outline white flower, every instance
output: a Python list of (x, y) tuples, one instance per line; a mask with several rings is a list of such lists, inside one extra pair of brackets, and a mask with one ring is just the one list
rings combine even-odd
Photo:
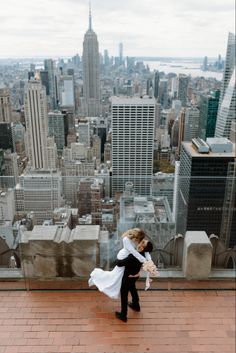
[(158, 270), (156, 266), (153, 262), (154, 261), (150, 260), (143, 263), (142, 268), (145, 271), (149, 273), (150, 273), (150, 275), (154, 277), (158, 277), (159, 275), (159, 274)]

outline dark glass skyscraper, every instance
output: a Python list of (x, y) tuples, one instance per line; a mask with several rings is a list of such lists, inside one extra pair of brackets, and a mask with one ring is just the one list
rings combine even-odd
[(3, 150), (10, 149), (13, 153), (13, 147), (12, 130), (11, 123), (3, 122), (1, 122), (0, 125), (0, 149), (2, 148)]
[(219, 103), (220, 91), (216, 90), (217, 91), (213, 91), (206, 95), (201, 95), (200, 98), (200, 104), (199, 108), (200, 112), (199, 119), (199, 127), (198, 134), (200, 138), (204, 140), (209, 137), (214, 137), (218, 108)]
[[(230, 143), (228, 139), (218, 139), (213, 138), (206, 140), (212, 142), (208, 153), (202, 153), (195, 147), (193, 143), (183, 142), (180, 159), (179, 180), (177, 215), (177, 232), (183, 234), (187, 231), (205, 231), (209, 235), (214, 234), (224, 239), (227, 246), (231, 246), (235, 245), (236, 221), (236, 201), (234, 193), (235, 187), (235, 144)], [(233, 147), (230, 153), (229, 146)]]
[(178, 79), (178, 100), (180, 100), (182, 104), (182, 106), (186, 106), (187, 104), (187, 93), (189, 81), (189, 77), (183, 74), (179, 74)]

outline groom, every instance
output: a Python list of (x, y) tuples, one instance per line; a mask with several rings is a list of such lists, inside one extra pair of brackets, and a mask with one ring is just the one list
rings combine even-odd
[[(121, 285), (121, 312), (116, 312), (116, 317), (122, 321), (127, 323), (127, 312), (128, 306), (135, 311), (140, 312), (139, 298), (136, 287), (136, 282), (139, 277), (139, 274), (142, 264), (138, 259), (131, 254), (129, 256), (122, 260), (117, 260), (117, 266), (122, 267), (120, 266), (125, 266), (125, 269)], [(151, 242), (145, 239), (144, 239), (138, 244), (137, 249), (143, 257), (145, 252), (149, 252), (149, 253), (153, 250), (153, 246)], [(130, 291), (132, 298), (132, 302), (128, 302), (128, 294)]]

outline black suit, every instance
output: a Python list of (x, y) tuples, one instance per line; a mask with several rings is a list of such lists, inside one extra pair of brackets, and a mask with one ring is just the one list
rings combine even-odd
[[(136, 257), (131, 254), (129, 254), (129, 256), (122, 260), (117, 260), (117, 266), (122, 267), (120, 266), (125, 266), (125, 269), (121, 285), (121, 315), (125, 317), (127, 317), (128, 295), (129, 291), (131, 293), (132, 299), (132, 303), (134, 307), (139, 308), (139, 298), (136, 287), (135, 285), (138, 278), (139, 277), (129, 277), (129, 275), (134, 275), (138, 274), (141, 268), (142, 264)], [(140, 253), (140, 254), (144, 256), (144, 253)]]

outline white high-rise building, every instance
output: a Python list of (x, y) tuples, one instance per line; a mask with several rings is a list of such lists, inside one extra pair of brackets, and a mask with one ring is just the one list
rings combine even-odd
[(78, 125), (79, 141), (79, 143), (81, 143), (87, 146), (90, 146), (90, 122), (86, 120), (84, 121), (80, 121)]
[(16, 209), (19, 213), (25, 213), (34, 212), (37, 224), (42, 224), (44, 220), (52, 218), (54, 209), (60, 207), (62, 203), (62, 182), (61, 173), (55, 170), (32, 170), (27, 172), (26, 172), (19, 177), (19, 185), (18, 183), (15, 189)]
[(30, 166), (36, 169), (43, 168), (47, 168), (47, 162), (46, 151), (48, 130), (47, 111), (47, 107), (46, 92), (40, 81), (33, 80), (28, 82), (26, 86), (25, 95), (25, 113), (26, 131), (28, 152), (29, 156), (29, 160)]
[(3, 221), (8, 221), (13, 222), (15, 214), (15, 208), (14, 191), (13, 189), (9, 189), (6, 191), (2, 191), (0, 188), (0, 223)]
[(146, 98), (136, 98), (112, 97), (112, 150), (113, 182), (112, 186), (113, 196), (115, 192), (123, 192), (125, 188), (125, 182), (133, 182), (135, 192), (141, 195), (148, 195), (149, 193), (151, 180), (153, 172), (153, 153), (154, 135), (155, 113), (155, 99)]
[(233, 33), (229, 33), (228, 38), (228, 42), (227, 46), (225, 67), (223, 77), (220, 98), (218, 111), (216, 125), (215, 133), (215, 137), (223, 137), (230, 138), (231, 125), (232, 121), (235, 121), (236, 117), (235, 113), (236, 101), (235, 76), (235, 36)]
[(60, 107), (63, 108), (69, 108), (73, 110), (74, 112), (75, 106), (75, 96), (74, 79), (72, 75), (64, 75), (60, 77), (59, 84), (59, 91)]
[(188, 107), (190, 108), (186, 108), (185, 114), (184, 129), (184, 141), (191, 141), (192, 139), (193, 138), (198, 137), (199, 117), (200, 113), (198, 108), (194, 107)]
[(91, 11), (90, 9), (89, 20), (89, 28), (86, 33), (84, 37), (83, 48), (83, 94), (85, 101), (86, 115), (91, 117), (100, 116), (100, 68), (99, 47), (96, 33), (92, 29), (92, 22)]

